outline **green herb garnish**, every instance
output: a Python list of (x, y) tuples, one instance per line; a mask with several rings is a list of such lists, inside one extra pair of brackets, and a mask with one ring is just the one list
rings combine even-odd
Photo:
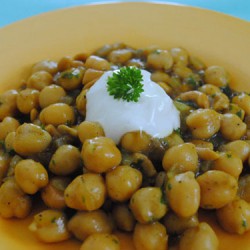
[(238, 110), (240, 111), (236, 112), (236, 115), (240, 118), (241, 118), (243, 114), (242, 115), (242, 110)]
[(144, 91), (142, 82), (143, 78), (140, 70), (134, 67), (124, 67), (120, 68), (119, 72), (114, 72), (112, 76), (108, 78), (107, 85), (107, 89), (110, 95), (114, 97), (116, 99), (122, 99), (128, 102), (132, 101), (137, 102), (138, 102), (141, 93)]
[(242, 227), (246, 228), (247, 226), (247, 221), (243, 219), (242, 222)]
[(65, 79), (68, 79), (79, 78), (79, 73), (80, 73), (79, 69), (75, 69), (72, 71), (66, 71), (62, 73), (61, 77)]

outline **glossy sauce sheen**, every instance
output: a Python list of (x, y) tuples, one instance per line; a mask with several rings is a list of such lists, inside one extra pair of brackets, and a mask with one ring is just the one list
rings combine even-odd
[(149, 72), (145, 70), (141, 70), (143, 78), (143, 87), (144, 91), (142, 92), (138, 102), (129, 102), (122, 100), (115, 99), (107, 92), (107, 83), (108, 77), (112, 76), (113, 71), (109, 71), (103, 74), (101, 78), (95, 83), (87, 93), (86, 121), (98, 122), (102, 125), (106, 136), (112, 138), (117, 143), (119, 143), (120, 139), (125, 133), (133, 131), (144, 131), (154, 137), (162, 138), (171, 134), (173, 130), (180, 127), (180, 123), (179, 112), (175, 107), (172, 100), (159, 85), (151, 81)]

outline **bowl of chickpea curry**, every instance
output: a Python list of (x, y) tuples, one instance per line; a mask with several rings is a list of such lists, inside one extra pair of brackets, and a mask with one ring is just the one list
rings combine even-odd
[(250, 158), (250, 136), (248, 123), (250, 119), (250, 74), (248, 69), (250, 52), (250, 26), (247, 22), (214, 12), (191, 7), (154, 3), (115, 3), (111, 4), (82, 6), (37, 16), (6, 27), (0, 30), (1, 47), (0, 90), (0, 240), (2, 249), (26, 249), (27, 245), (37, 250), (67, 249), (154, 250), (168, 249), (177, 250), (221, 250), (250, 249)]

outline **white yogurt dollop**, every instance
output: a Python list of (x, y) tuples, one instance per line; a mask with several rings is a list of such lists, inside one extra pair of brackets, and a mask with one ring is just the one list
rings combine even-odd
[(151, 81), (149, 72), (145, 70), (141, 70), (143, 78), (143, 85), (144, 90), (141, 94), (138, 102), (128, 102), (121, 99), (119, 100), (116, 99), (107, 92), (107, 81), (109, 76), (112, 76), (113, 71), (105, 72), (101, 77), (90, 89), (87, 93), (86, 119), (87, 121), (98, 122), (102, 125), (106, 136), (113, 139), (118, 144), (121, 138), (125, 133), (139, 130), (144, 131), (153, 137), (162, 138), (171, 134), (174, 129), (178, 129), (180, 126), (180, 119), (178, 110), (175, 107), (172, 100), (159, 85)]

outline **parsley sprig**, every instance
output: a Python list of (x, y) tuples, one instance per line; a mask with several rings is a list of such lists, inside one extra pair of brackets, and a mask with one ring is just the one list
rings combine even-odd
[(118, 72), (114, 72), (112, 76), (108, 77), (107, 85), (107, 89), (110, 95), (114, 97), (116, 99), (122, 99), (128, 102), (132, 101), (137, 102), (138, 102), (141, 93), (144, 91), (142, 81), (143, 77), (140, 70), (135, 67), (122, 67)]

